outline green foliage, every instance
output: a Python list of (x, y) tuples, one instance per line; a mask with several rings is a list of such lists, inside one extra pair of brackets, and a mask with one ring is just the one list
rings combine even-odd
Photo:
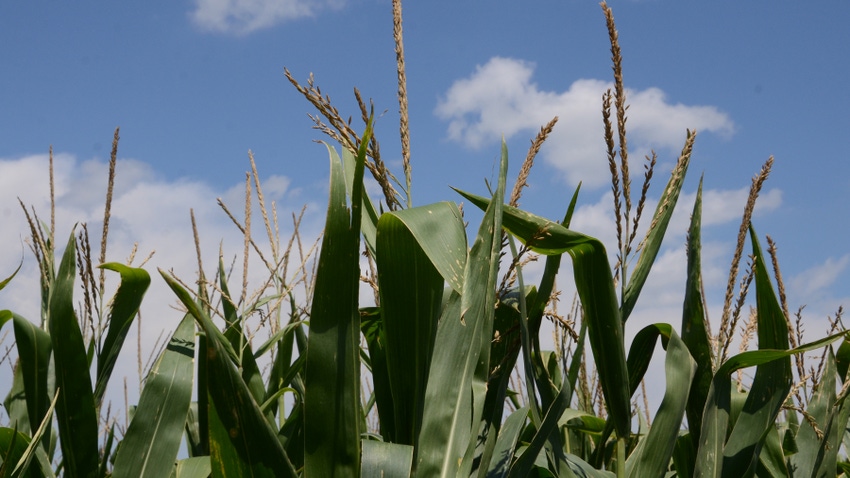
[[(639, 302), (685, 183), (695, 133), (688, 131), (683, 150), (652, 216), (638, 256), (632, 257), (629, 227), (638, 228), (641, 210), (616, 214), (618, 260), (612, 267), (604, 243), (569, 227), (580, 194), (576, 189), (559, 223), (505, 203), (509, 152), (502, 144), (497, 184), (488, 197), (457, 191), (461, 197), (484, 212), (480, 225), (468, 230), (460, 207), (451, 200), (417, 207), (402, 208), (394, 197), (393, 178), (380, 161), (371, 117), (361, 103), (366, 130), (359, 138), (326, 101), (290, 79), (335, 126), (342, 149), (329, 146), (330, 182), (325, 228), (317, 255), (291, 252), (302, 241), (296, 225), (290, 245), (282, 248), (270, 219), (253, 162), (253, 176), (270, 243), (262, 250), (249, 234), (249, 216), (239, 227), (246, 233), (245, 271), (253, 248), (267, 268), (268, 278), (253, 295), (232, 293), (222, 257), (211, 280), (199, 269), (197, 291), (191, 292), (178, 277), (159, 271), (186, 312), (150, 370), (126, 430), (104, 417), (103, 402), (112, 373), (151, 280), (144, 269), (110, 262), (98, 267), (120, 274), (120, 284), (103, 315), (104, 286), (95, 282), (86, 233), (71, 235), (55, 272), (53, 234), (31, 225), (41, 277), (42, 321), (36, 324), (8, 310), (0, 310), (0, 326), (13, 322), (17, 366), (4, 403), (10, 422), (0, 429), (0, 477), (172, 476), (176, 478), (250, 476), (285, 477), (526, 477), (652, 477), (829, 476), (848, 473), (847, 373), (850, 366), (850, 343), (844, 331), (798, 346), (783, 304), (772, 281), (768, 260), (746, 215), (739, 247), (749, 230), (755, 293), (753, 326), (759, 347), (728, 357), (707, 326), (701, 256), (702, 181), (698, 189), (688, 230), (687, 269), (680, 329), (662, 320), (644, 327), (627, 343), (623, 327)], [(661, 404), (651, 413), (635, 405), (658, 344), (663, 350), (665, 389)], [(571, 259), (577, 305), (566, 321), (549, 308), (564, 253)], [(791, 357), (822, 349), (822, 372), (814, 377), (795, 376)], [(541, 325), (550, 318), (564, 338), (555, 352), (541, 348)], [(612, 138), (609, 145), (616, 209), (620, 200), (619, 180), (628, 183), (626, 156), (617, 168)], [(522, 268), (531, 253), (546, 258), (538, 283), (528, 285)], [(383, 202), (371, 198), (363, 181), (367, 169), (382, 187)], [(86, 305), (74, 308), (75, 279), (81, 278)], [(375, 304), (359, 303), (363, 281), (373, 288)], [(610, 94), (602, 106), (605, 127), (609, 129)], [(753, 379), (741, 381), (742, 369), (754, 369)], [(621, 141), (625, 141), (625, 118), (619, 118)], [(639, 204), (645, 200), (652, 165)], [(17, 272), (0, 282), (1, 290)]]

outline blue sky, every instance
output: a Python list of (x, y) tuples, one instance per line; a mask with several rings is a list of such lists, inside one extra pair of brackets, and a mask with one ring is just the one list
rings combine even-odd
[[(188, 212), (192, 207), (199, 219), (207, 265), (214, 262), (220, 241), (230, 257), (240, 252), (238, 234), (214, 202), (221, 196), (238, 210), (249, 148), (283, 217), (307, 204), (306, 232), (319, 232), (327, 187), (327, 154), (306, 114), (314, 111), (283, 77), (284, 66), (303, 82), (311, 73), (345, 116), (360, 117), (351, 93), (354, 86), (382, 112), (376, 127), (384, 159), (401, 175), (390, 0), (195, 0), (126, 4), (111, 2), (0, 2), (0, 205), (4, 220), (0, 276), (15, 269), (25, 231), (16, 197), (47, 215), (46, 151), (52, 144), (57, 157), (58, 235), (65, 238), (75, 221), (99, 224), (106, 168), (114, 127), (122, 127), (110, 259), (123, 261), (136, 241), (142, 254), (156, 250), (151, 266), (172, 268), (191, 278), (194, 258)], [(657, 198), (685, 138), (686, 127), (699, 132), (683, 201), (646, 296), (636, 309), (637, 325), (655, 319), (679, 324), (683, 282), (685, 227), (700, 174), (706, 174), (705, 245), (707, 291), (714, 298), (722, 290), (749, 181), (770, 154), (777, 158), (754, 221), (758, 232), (777, 240), (792, 311), (805, 303), (807, 324), (816, 332), (840, 304), (850, 304), (847, 181), (850, 174), (844, 142), (848, 129), (850, 59), (850, 3), (832, 0), (815, 5), (797, 2), (689, 2), (651, 1), (612, 1), (624, 57), (633, 171), (652, 147), (660, 154), (651, 196)], [(501, 136), (508, 140), (513, 177), (537, 129), (556, 114), (561, 118), (538, 160), (522, 201), (523, 208), (548, 217), (560, 219), (578, 179), (585, 182), (574, 227), (614, 244), (601, 126), (601, 93), (612, 79), (604, 18), (596, 1), (440, 1), (405, 3), (404, 28), (410, 105), (414, 204), (460, 199), (447, 186), (484, 193), (484, 179), (493, 177)], [(35, 316), (37, 310), (34, 261), (27, 252), (23, 275), (0, 294), (1, 306)], [(171, 329), (178, 317), (163, 304), (173, 301), (157, 277), (148, 302), (154, 324)], [(719, 321), (718, 301), (710, 299), (712, 319)]]

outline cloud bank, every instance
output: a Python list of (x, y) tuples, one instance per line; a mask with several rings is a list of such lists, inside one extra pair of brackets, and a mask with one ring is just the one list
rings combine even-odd
[(195, 0), (195, 9), (190, 13), (190, 17), (194, 24), (203, 30), (212, 32), (243, 35), (278, 25), (287, 21), (313, 16), (320, 11), (327, 9), (334, 9), (341, 8), (347, 0)]
[[(511, 58), (494, 57), (468, 77), (455, 81), (439, 101), (435, 111), (438, 117), (448, 122), (448, 137), (473, 149), (499, 140), (504, 135), (507, 139), (519, 133), (533, 133), (555, 116), (561, 118), (542, 153), (545, 160), (564, 174), (570, 184), (581, 182), (588, 187), (601, 186), (609, 181), (603, 138), (601, 115), (601, 97), (613, 83), (594, 79), (582, 79), (574, 82), (563, 92), (541, 90), (533, 80), (534, 64)], [(684, 142), (686, 129), (730, 135), (735, 129), (729, 116), (712, 106), (689, 106), (678, 103), (672, 105), (660, 89), (650, 88), (643, 90), (627, 90), (630, 149), (639, 159), (651, 149), (678, 154)]]

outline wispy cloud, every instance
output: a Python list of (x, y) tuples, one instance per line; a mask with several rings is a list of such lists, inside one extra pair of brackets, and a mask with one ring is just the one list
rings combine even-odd
[(804, 271), (792, 278), (791, 283), (791, 289), (795, 297), (799, 298), (804, 303), (808, 303), (822, 298), (836, 281), (847, 269), (850, 264), (850, 253), (839, 258), (830, 257), (823, 262)]
[(192, 21), (201, 29), (214, 32), (242, 35), (277, 25), (290, 20), (313, 16), (322, 10), (340, 8), (345, 4), (347, 0), (195, 0), (195, 8), (190, 14)]
[[(561, 118), (542, 153), (546, 161), (563, 172), (568, 182), (574, 184), (581, 180), (588, 187), (599, 186), (609, 181), (602, 138), (601, 97), (605, 90), (613, 87), (612, 83), (594, 79), (583, 79), (573, 82), (566, 91), (542, 91), (533, 80), (534, 64), (517, 59), (494, 57), (468, 77), (455, 81), (439, 102), (435, 110), (436, 115), (449, 123), (448, 137), (475, 149), (498, 140), (504, 135), (507, 139), (521, 132), (533, 132), (556, 115)], [(726, 135), (731, 135), (735, 127), (728, 115), (711, 106), (693, 106), (669, 103), (663, 91), (655, 87), (643, 90), (628, 90), (630, 148), (638, 158), (651, 149), (678, 153), (684, 142), (686, 128)]]

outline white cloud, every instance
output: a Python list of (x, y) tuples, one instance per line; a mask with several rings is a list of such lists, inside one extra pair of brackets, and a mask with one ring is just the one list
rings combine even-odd
[(828, 258), (821, 264), (812, 267), (804, 271), (792, 278), (790, 282), (790, 290), (794, 296), (800, 298), (804, 303), (818, 300), (823, 298), (827, 294), (827, 290), (834, 284), (841, 274), (845, 272), (850, 264), (850, 253), (837, 259), (832, 257)]
[(204, 30), (221, 33), (244, 34), (271, 27), (287, 21), (315, 15), (319, 11), (329, 8), (339, 8), (343, 6), (346, 0), (195, 0), (195, 10), (190, 13), (190, 17), (195, 24)]
[[(534, 64), (515, 59), (494, 57), (468, 77), (455, 81), (438, 103), (434, 113), (448, 122), (448, 138), (475, 148), (523, 132), (533, 133), (556, 115), (561, 118), (542, 153), (546, 161), (563, 172), (571, 185), (581, 181), (588, 187), (600, 186), (609, 180), (601, 117), (601, 98), (606, 89), (614, 87), (611, 82), (593, 79), (576, 79), (565, 92), (543, 91), (532, 80)], [(650, 88), (642, 91), (627, 90), (630, 150), (638, 158), (651, 149), (678, 154), (684, 142), (686, 129), (729, 135), (734, 131), (730, 117), (711, 106), (691, 106), (669, 103), (661, 89)]]

